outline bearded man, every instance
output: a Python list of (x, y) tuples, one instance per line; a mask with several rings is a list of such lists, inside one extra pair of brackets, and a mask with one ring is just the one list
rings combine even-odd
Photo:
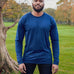
[[(38, 65), (38, 69), (40, 74), (53, 74), (51, 73), (55, 74), (58, 70), (59, 60), (59, 38), (58, 34), (57, 25), (55, 20), (52, 16), (47, 14), (48, 13), (43, 12), (44, 4), (44, 0), (33, 0), (32, 4), (33, 10), (34, 11), (26, 13), (24, 16), (22, 16), (18, 24), (16, 36), (15, 41), (15, 46), (17, 58), (17, 61), (19, 66), (19, 70), (21, 73), (22, 74), (33, 74), (33, 73), (35, 69), (36, 65)], [(26, 40), (25, 44), (24, 53), (22, 57), (23, 40), (23, 39), (25, 35), (25, 42)], [(54, 61), (52, 61), (52, 55), (50, 46), (49, 35), (51, 38), (52, 47), (53, 57)]]

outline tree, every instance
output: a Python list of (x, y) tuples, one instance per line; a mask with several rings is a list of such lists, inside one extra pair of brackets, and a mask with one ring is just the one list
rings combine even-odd
[(27, 13), (31, 11), (32, 11), (32, 7), (26, 3), (24, 4), (25, 3), (21, 3), (20, 5), (22, 9), (23, 14)]
[(22, 16), (23, 14), (22, 9), (20, 5), (21, 4), (16, 3), (16, 1), (12, 0), (8, 0), (10, 1), (7, 1), (5, 5), (3, 7), (3, 14), (4, 18), (8, 19), (13, 22), (14, 21), (18, 18)]
[(45, 12), (54, 17), (55, 17), (55, 9), (49, 8), (43, 10), (45, 11)]
[[(18, 72), (18, 65), (16, 61), (15, 61), (10, 57), (6, 47), (5, 40), (6, 42), (6, 32), (11, 28), (18, 22), (16, 20), (15, 23), (12, 25), (8, 27), (5, 27), (3, 23), (2, 10), (3, 5), (5, 4), (7, 0), (0, 0), (0, 73), (3, 71), (5, 71), (5, 74), (12, 72), (10, 71)], [(2, 2), (3, 2), (3, 3), (2, 4)]]
[(55, 13), (56, 15), (56, 19), (59, 21), (66, 22), (67, 24), (71, 24), (72, 20), (71, 22), (71, 15), (72, 7), (71, 2), (73, 1), (69, 0), (70, 1), (66, 0), (61, 0), (58, 2), (56, 3), (59, 4), (59, 5)]
[(72, 9), (71, 14), (71, 20), (73, 26), (74, 23), (74, 0), (71, 0)]
[(3, 7), (3, 13), (2, 11), (4, 18), (5, 22), (7, 20), (8, 21), (12, 21), (13, 22), (18, 18), (30, 11), (32, 11), (32, 7), (26, 3), (25, 4), (23, 3), (19, 4), (18, 2), (17, 4), (15, 0), (10, 0), (8, 1), (7, 1), (5, 5)]

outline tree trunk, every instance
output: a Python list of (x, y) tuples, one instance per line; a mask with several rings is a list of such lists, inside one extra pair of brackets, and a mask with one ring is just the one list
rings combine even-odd
[(10, 74), (10, 72), (15, 71), (13, 72), (17, 73), (19, 69), (18, 68), (18, 63), (15, 61), (10, 57), (6, 47), (6, 42), (5, 44), (6, 38), (6, 32), (11, 28), (18, 22), (16, 21), (12, 26), (6, 27), (4, 26), (1, 12), (2, 10), (1, 6), (0, 9), (0, 73), (4, 71), (5, 73), (3, 74), (8, 74), (6, 73)]

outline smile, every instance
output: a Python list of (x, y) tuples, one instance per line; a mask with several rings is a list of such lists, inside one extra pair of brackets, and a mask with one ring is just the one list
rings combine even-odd
[(36, 5), (36, 6), (41, 7), (40, 5)]

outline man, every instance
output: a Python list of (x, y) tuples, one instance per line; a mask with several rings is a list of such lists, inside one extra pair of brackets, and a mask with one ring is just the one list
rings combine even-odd
[[(44, 7), (44, 0), (33, 0), (32, 4), (33, 8), (33, 11), (28, 13), (21, 17), (21, 18), (18, 25), (17, 30), (15, 42), (16, 51), (18, 64), (19, 64), (19, 70), (21, 73), (22, 74), (33, 74), (33, 73), (35, 69), (37, 63), (40, 74), (53, 74), (51, 73), (55, 74), (58, 70), (59, 58), (59, 43), (58, 32), (56, 23), (53, 17), (42, 11)], [(52, 57), (50, 45), (49, 39), (49, 35), (51, 37), (52, 47), (53, 52), (54, 62), (52, 62)], [(22, 58), (22, 53), (23, 41), (24, 35), (25, 37), (25, 42), (26, 40), (24, 55), (23, 53), (23, 57)]]

